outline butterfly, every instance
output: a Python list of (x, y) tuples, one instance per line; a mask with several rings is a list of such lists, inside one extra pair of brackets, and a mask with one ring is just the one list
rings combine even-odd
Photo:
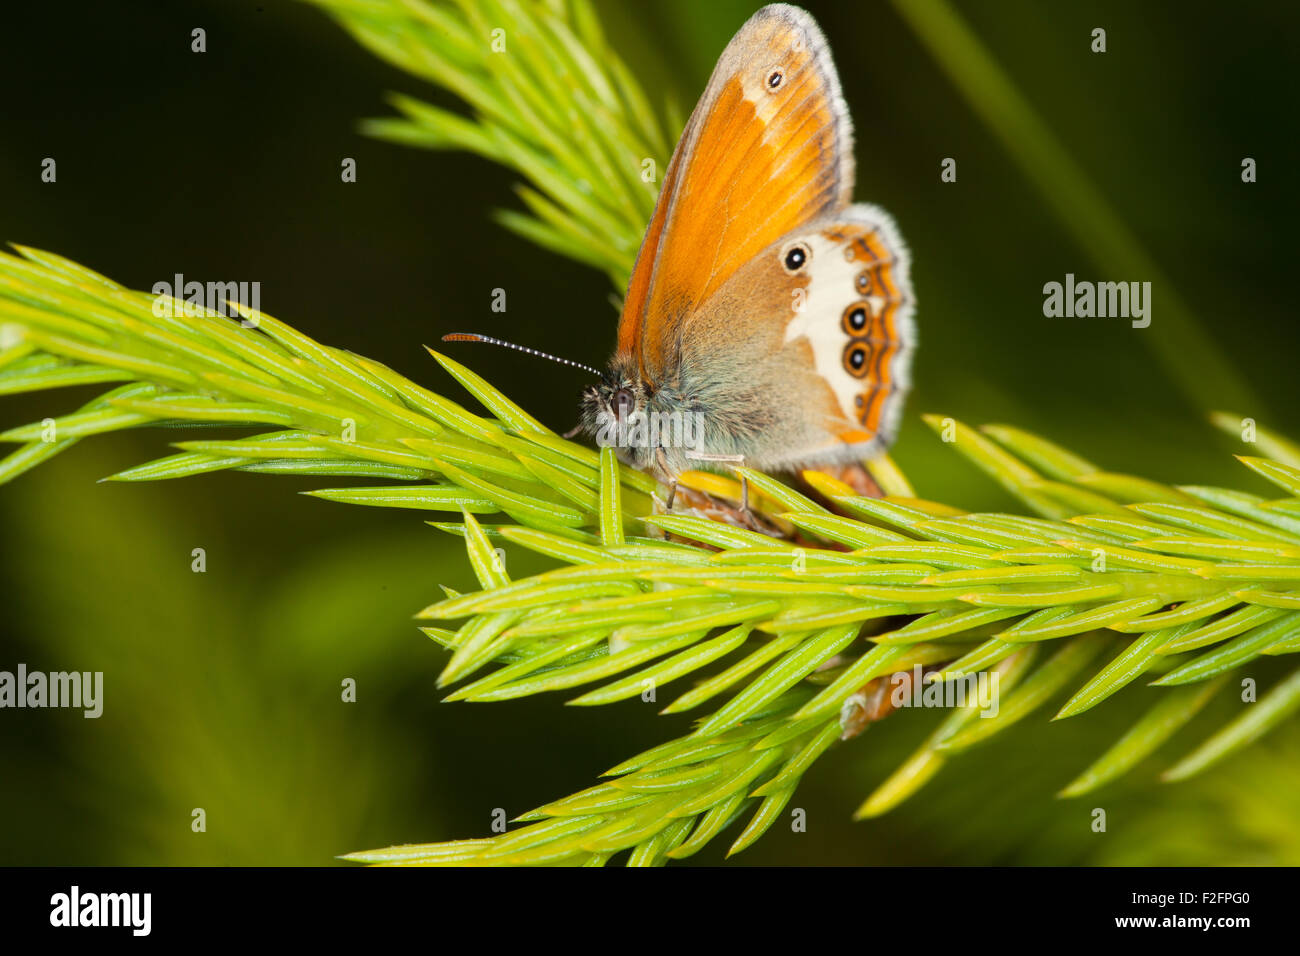
[(879, 454), (896, 435), (916, 341), (909, 254), (891, 217), (877, 206), (852, 202), (855, 175), (852, 125), (827, 43), (813, 18), (800, 8), (778, 3), (760, 8), (727, 45), (673, 153), (628, 286), (618, 327), (617, 347), (599, 383), (583, 391), (579, 429), (617, 447), (622, 460), (673, 481), (684, 470), (732, 461), (772, 472), (855, 464)]

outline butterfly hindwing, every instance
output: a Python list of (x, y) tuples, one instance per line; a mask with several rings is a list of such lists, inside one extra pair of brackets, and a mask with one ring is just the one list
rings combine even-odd
[(878, 208), (860, 203), (808, 224), (778, 239), (739, 271), (692, 317), (670, 382), (702, 405), (715, 427), (711, 445), (724, 448), (759, 467), (792, 468), (824, 462), (851, 462), (881, 451), (895, 436), (916, 340), (908, 253), (889, 216)]
[(895, 436), (903, 395), (910, 386), (911, 357), (916, 345), (915, 300), (910, 278), (910, 256), (891, 218), (880, 208), (860, 203), (803, 231), (796, 239), (809, 246), (808, 283), (805, 300), (786, 326), (786, 340), (807, 337), (816, 369), (833, 390), (845, 419), (853, 424), (838, 435), (840, 441), (851, 444), (874, 441), (883, 447)]

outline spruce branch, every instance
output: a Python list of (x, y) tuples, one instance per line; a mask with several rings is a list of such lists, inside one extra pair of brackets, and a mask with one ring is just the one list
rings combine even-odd
[[(807, 473), (808, 495), (757, 471), (742, 469), (760, 517), (787, 533), (778, 539), (694, 512), (656, 509), (657, 482), (614, 458), (560, 438), (471, 370), (435, 353), (437, 360), (483, 407), (476, 413), (363, 357), (322, 345), (266, 314), (232, 303), (241, 320), (170, 299), (172, 309), (54, 254), (23, 248), (0, 257), (0, 393), (41, 391), (91, 381), (114, 386), (74, 412), (0, 433), (20, 447), (0, 462), (6, 482), (87, 436), (166, 423), (246, 425), (256, 433), (243, 438), (178, 442), (179, 453), (120, 472), (113, 480), (150, 481), (227, 470), (383, 479), (391, 483), (327, 488), (308, 493), (334, 501), (449, 513), (460, 519), (430, 523), (463, 539), (481, 590), (449, 596), (420, 612), (426, 634), (452, 652), (438, 683), (459, 685), (449, 699), (487, 701), (583, 688), (569, 703), (597, 707), (687, 678), (697, 681), (664, 708), (669, 714), (714, 706), (688, 735), (611, 771), (614, 780), (525, 816), (523, 828), (493, 840), (393, 849), (353, 857), (374, 862), (599, 862), (625, 849), (638, 864), (686, 856), (756, 807), (732, 851), (748, 845), (779, 816), (800, 776), (836, 739), (862, 726), (869, 690), (919, 667), (932, 688), (984, 671), (1000, 675), (998, 716), (977, 721), (978, 701), (966, 701), (858, 810), (859, 817), (881, 814), (911, 795), (950, 759), (1037, 712), (1061, 692), (1074, 691), (1055, 717), (1080, 716), (1143, 676), (1153, 699), (1149, 713), (1063, 791), (1074, 797), (1113, 781), (1174, 735), (1244, 664), (1300, 651), (1300, 458), (1291, 442), (1262, 429), (1256, 440), (1279, 457), (1243, 456), (1242, 463), (1281, 491), (1275, 499), (1226, 488), (1169, 485), (1103, 470), (1046, 440), (1005, 425), (972, 429), (952, 419), (926, 418), (951, 444), (1025, 504), (1027, 514), (976, 513), (909, 495), (862, 498), (829, 476)], [(1168, 770), (1167, 779), (1184, 779), (1246, 746), (1300, 708), (1300, 682), (1293, 674)], [(510, 580), (494, 553), (504, 543), (541, 553), (561, 566), (522, 580)], [(690, 485), (739, 500), (737, 482), (718, 475), (686, 477)], [(911, 488), (897, 472), (886, 484)]]
[[(88, 436), (163, 424), (248, 426), (245, 437), (177, 442), (177, 453), (109, 477), (134, 483), (233, 470), (362, 480), (309, 493), (331, 501), (445, 513), (430, 525), (462, 539), (481, 589), (447, 596), (419, 613), (427, 636), (450, 651), (439, 681), (455, 700), (493, 701), (561, 690), (578, 706), (600, 706), (681, 682), (665, 713), (702, 712), (692, 731), (610, 769), (605, 782), (522, 816), (518, 830), (489, 839), (389, 848), (348, 857), (378, 863), (601, 863), (626, 850), (630, 864), (654, 864), (691, 855), (745, 818), (730, 852), (746, 848), (782, 815), (802, 775), (835, 743), (889, 717), (894, 690), (941, 693), (974, 674), (999, 676), (998, 716), (980, 719), (978, 700), (962, 704), (858, 807), (858, 817), (881, 815), (906, 800), (953, 759), (1065, 698), (1054, 719), (1078, 718), (1126, 688), (1151, 699), (1145, 715), (1061, 791), (1072, 798), (1114, 782), (1175, 737), (1249, 664), (1300, 651), (1300, 447), (1263, 429), (1244, 464), (1281, 491), (1271, 498), (1223, 488), (1173, 486), (1102, 469), (1054, 444), (1009, 426), (967, 427), (954, 419), (928, 418), (935, 431), (1024, 504), (1025, 514), (975, 513), (917, 496), (926, 483), (884, 459), (871, 465), (885, 498), (863, 498), (829, 476), (806, 473), (807, 494), (760, 472), (744, 470), (758, 515), (783, 533), (773, 538), (721, 521), (707, 508), (657, 509), (663, 491), (652, 478), (557, 435), (472, 371), (436, 352), (435, 359), (482, 407), (475, 412), (366, 358), (319, 343), (270, 316), (232, 303), (242, 320), (137, 292), (54, 254), (19, 247), (19, 256), (0, 254), (0, 395), (98, 383), (111, 388), (66, 413), (0, 433), (18, 448), (0, 462), (0, 482), (11, 480)], [(402, 143), (469, 150), (518, 171), (529, 183), (519, 193), (530, 214), (502, 213), (503, 223), (542, 245), (601, 269), (622, 289), (655, 193), (635, 172), (646, 158), (662, 164), (670, 143), (634, 80), (606, 44), (587, 2), (315, 0), (380, 57), (457, 94), (471, 107), (467, 118), (403, 96), (393, 100), (403, 117), (368, 122), (366, 131)], [(1300, 709), (1300, 672), (1283, 678), (1165, 771), (1164, 780), (1186, 779), (1249, 745)], [(520, 546), (556, 561), (555, 570), (511, 580), (495, 550)], [(733, 477), (687, 475), (695, 504), (740, 498)], [(504, 24), (510, 57), (494, 54), (491, 33)], [(1235, 434), (1242, 419), (1220, 413), (1215, 424)]]
[(363, 46), (390, 64), (457, 95), (472, 111), (467, 117), (403, 94), (388, 97), (401, 116), (370, 119), (360, 128), (371, 136), (408, 146), (469, 151), (520, 173), (527, 182), (516, 190), (528, 213), (500, 209), (495, 216), (501, 225), (546, 249), (603, 270), (621, 296), (627, 282), (672, 144), (639, 84), (606, 40), (589, 0), (461, 0), (441, 4), (418, 0), (308, 0), (326, 11)]

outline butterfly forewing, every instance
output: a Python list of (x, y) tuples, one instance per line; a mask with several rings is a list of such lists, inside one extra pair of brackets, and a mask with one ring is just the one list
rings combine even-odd
[(635, 357), (645, 380), (652, 386), (662, 378), (684, 332), (683, 324), (742, 267), (782, 236), (807, 223), (848, 205), (853, 189), (852, 132), (827, 45), (811, 16), (793, 7), (778, 5), (763, 8), (745, 24), (724, 52), (673, 156), (630, 283), (620, 326), (619, 352)]

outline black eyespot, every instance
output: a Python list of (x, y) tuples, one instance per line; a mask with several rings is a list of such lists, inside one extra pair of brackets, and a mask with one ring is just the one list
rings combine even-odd
[(864, 270), (858, 273), (855, 279), (855, 284), (858, 291), (862, 294), (866, 295), (870, 292), (872, 285), (871, 277), (869, 272)]
[(843, 360), (846, 370), (857, 379), (865, 376), (867, 371), (869, 355), (868, 349), (863, 343), (853, 342), (845, 350)]
[(786, 251), (783, 262), (787, 272), (794, 273), (801, 269), (808, 262), (809, 252), (807, 247), (802, 242), (791, 247)]
[(779, 69), (775, 69), (768, 75), (766, 83), (767, 87), (770, 91), (774, 91), (779, 88), (783, 81), (784, 77), (783, 71)]
[(871, 318), (871, 312), (869, 303), (863, 302), (857, 302), (852, 304), (844, 311), (842, 319), (842, 328), (851, 336), (858, 336), (866, 329)]

